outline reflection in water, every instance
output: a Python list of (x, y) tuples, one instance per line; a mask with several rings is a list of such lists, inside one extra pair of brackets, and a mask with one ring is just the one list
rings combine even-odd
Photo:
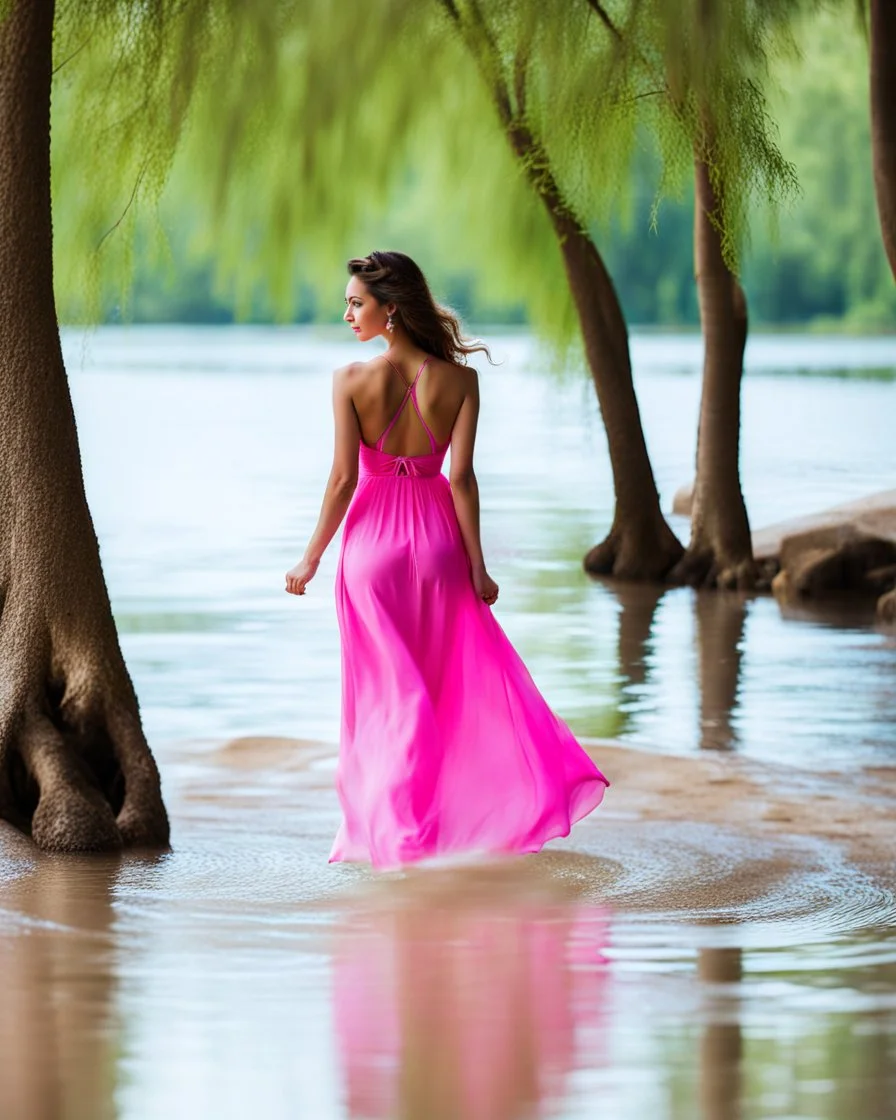
[[(709, 1019), (703, 1030), (699, 1048), (701, 1114), (704, 1120), (739, 1120), (742, 1114), (741, 1107), (742, 1078), (741, 1065), (743, 1053), (738, 997), (730, 991), (718, 993), (713, 1003)], [(698, 976), (705, 985), (739, 985), (742, 979), (741, 948), (706, 948), (698, 949)]]
[(3, 998), (0, 1002), (0, 1116), (28, 1120), (54, 1120), (59, 1117), (99, 1120), (115, 1115), (114, 1091), (117, 1033), (112, 1022), (115, 985), (110, 933), (113, 921), (111, 890), (120, 865), (117, 857), (41, 857), (33, 874), (3, 884), (3, 905), (9, 925), (0, 931), (0, 973), (4, 978)]
[[(643, 698), (650, 679), (653, 640), (658, 604), (668, 589), (660, 585), (631, 583), (592, 577), (607, 597), (617, 608), (616, 670), (614, 674), (614, 692), (615, 722), (608, 737), (621, 738), (630, 732), (639, 697)], [(593, 727), (587, 730), (592, 735), (596, 732)], [(599, 733), (603, 738), (607, 733), (600, 729)]]
[(613, 593), (619, 604), (618, 655), (620, 675), (627, 686), (639, 686), (646, 683), (651, 640), (658, 604), (667, 589), (661, 585), (637, 584), (619, 582), (601, 581), (605, 587)]
[[(696, 675), (699, 691), (699, 745), (705, 749), (730, 749), (737, 745), (733, 716), (737, 712), (748, 601), (740, 594), (722, 592), (686, 591), (692, 598), (695, 623)], [(643, 706), (648, 686), (659, 683), (651, 680), (658, 610), (661, 600), (671, 589), (658, 585), (631, 584), (600, 580), (602, 587), (619, 603), (617, 641), (618, 675), (624, 695), (619, 707), (626, 715), (618, 734), (626, 734), (634, 714)]]
[(594, 1036), (600, 1020), (600, 991), (606, 973), (601, 948), (607, 939), (607, 910), (558, 900), (556, 883), (549, 891), (495, 870), (428, 871), (388, 885), (372, 907), (351, 917), (337, 932), (333, 960), (335, 1014), (348, 1114), (353, 1117), (425, 1117), (429, 1120), (503, 1120), (540, 1114), (563, 1099), (567, 1077), (587, 1035), (589, 1065), (600, 1064)]
[(737, 702), (741, 671), (743, 637), (747, 608), (744, 596), (718, 591), (699, 591), (694, 593), (694, 604), (700, 692), (700, 747), (706, 749), (730, 749), (737, 745), (732, 717)]

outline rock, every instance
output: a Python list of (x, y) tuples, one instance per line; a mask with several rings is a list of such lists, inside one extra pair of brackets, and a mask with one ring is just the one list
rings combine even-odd
[(782, 540), (780, 557), (781, 571), (773, 583), (773, 589), (785, 582), (788, 594), (815, 597), (828, 592), (849, 591), (869, 592), (874, 589), (868, 578), (868, 572), (896, 564), (896, 542), (869, 535), (851, 524), (813, 530)]
[(694, 482), (682, 486), (675, 492), (672, 504), (672, 514), (687, 517), (691, 516), (693, 503), (694, 491)]
[(868, 570), (865, 574), (865, 579), (869, 590), (877, 594), (882, 594), (896, 587), (896, 565), (892, 564)]
[(896, 491), (889, 491), (816, 514), (774, 526), (753, 535), (754, 552), (761, 571), (771, 576), (778, 569), (771, 582), (772, 591), (781, 598), (818, 597), (833, 593), (850, 592), (878, 595), (896, 587)]
[(797, 536), (810, 530), (821, 529), (850, 524), (863, 528), (868, 534), (896, 541), (896, 489), (875, 494), (816, 513), (778, 523), (753, 533), (753, 546), (754, 558), (758, 563), (779, 558), (784, 538)]
[(877, 615), (880, 620), (887, 623), (896, 623), (896, 587), (894, 589), (880, 597), (877, 604)]
[(771, 589), (774, 579), (780, 571), (780, 561), (776, 556), (764, 559), (756, 564), (757, 575), (756, 578), (756, 590), (765, 591)]

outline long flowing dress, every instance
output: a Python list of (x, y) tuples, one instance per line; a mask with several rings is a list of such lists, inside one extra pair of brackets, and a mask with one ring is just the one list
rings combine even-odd
[[(342, 716), (336, 787), (344, 814), (329, 861), (363, 861), (385, 870), (433, 856), (462, 852), (535, 852), (599, 805), (609, 783), (560, 718), (553, 713), (490, 609), (476, 594), (449, 484), (441, 469), (449, 443), (439, 446), (422, 415), (415, 390), (428, 358), (417, 372), (393, 418), (374, 447), (360, 443), (358, 484), (346, 516), (336, 578), (336, 605), (342, 652)], [(409, 400), (428, 435), (432, 452), (411, 457), (384, 452), (384, 443)]]

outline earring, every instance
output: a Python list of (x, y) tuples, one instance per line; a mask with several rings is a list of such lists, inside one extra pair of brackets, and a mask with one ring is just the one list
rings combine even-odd
[(394, 328), (393, 318), (393, 314), (389, 313), (387, 317), (386, 328), (388, 331), (392, 332)]

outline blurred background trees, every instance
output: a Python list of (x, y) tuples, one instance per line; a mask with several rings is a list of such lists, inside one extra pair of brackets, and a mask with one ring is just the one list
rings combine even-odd
[[(121, 5), (99, 4), (88, 20), (80, 3), (63, 4), (57, 22), (53, 136), (57, 294), (62, 321), (129, 318), (139, 321), (338, 321), (342, 258), (376, 244), (400, 244), (425, 262), (441, 295), (478, 323), (528, 324), (556, 338), (569, 340), (574, 320), (552, 234), (500, 138), (497, 120), (469, 59), (432, 6), (384, 0), (340, 24), (328, 2), (244, 4), (198, 4), (190, 27), (172, 11), (156, 21), (157, 50), (123, 63), (114, 40), (145, 41), (146, 27), (121, 27)], [(795, 167), (801, 192), (773, 214), (760, 198), (751, 203), (749, 240), (741, 247), (742, 278), (753, 325), (891, 329), (896, 321), (896, 290), (881, 243), (871, 172), (868, 45), (852, 3), (807, 4), (790, 25), (795, 49), (774, 57), (764, 89), (782, 153)], [(632, 134), (629, 121), (617, 134), (615, 159), (601, 167), (601, 191), (588, 198), (586, 215), (631, 326), (694, 327), (699, 323), (692, 255), (693, 195), (687, 179), (664, 176), (663, 158), (645, 128)], [(188, 117), (185, 100), (196, 89)]]

